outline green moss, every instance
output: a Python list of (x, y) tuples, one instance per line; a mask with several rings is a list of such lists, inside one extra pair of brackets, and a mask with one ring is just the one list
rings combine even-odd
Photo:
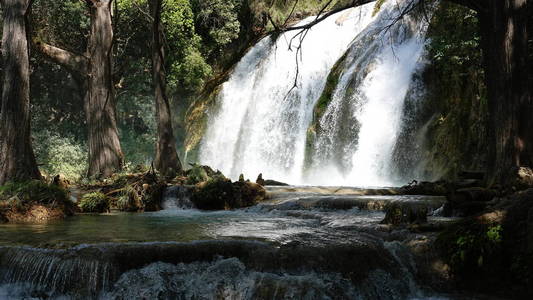
[(313, 122), (312, 126), (317, 128), (319, 120), (325, 112), (328, 106), (332, 99), (333, 95), (335, 91), (344, 68), (344, 64), (346, 57), (345, 53), (336, 63), (333, 67), (328, 76), (326, 84), (321, 96), (317, 102), (314, 108), (313, 115)]
[(193, 168), (188, 171), (187, 176), (187, 184), (193, 185), (202, 182), (206, 181), (210, 178), (209, 177), (207, 173), (203, 167), (199, 165), (195, 165)]
[(33, 202), (43, 204), (51, 204), (58, 201), (60, 202), (64, 202), (68, 201), (67, 192), (58, 186), (45, 183), (41, 181), (35, 180), (34, 181), (20, 182), (10, 182), (3, 186), (0, 186), (0, 200), (6, 200), (15, 197), (22, 203), (26, 203)]
[(100, 192), (94, 192), (83, 195), (78, 205), (83, 212), (92, 213), (101, 213), (107, 211), (109, 208), (109, 198), (104, 194)]
[(193, 194), (191, 200), (197, 208), (204, 210), (224, 210), (230, 208), (230, 204), (236, 197), (236, 192), (231, 181), (223, 176), (216, 176), (211, 179), (199, 185)]

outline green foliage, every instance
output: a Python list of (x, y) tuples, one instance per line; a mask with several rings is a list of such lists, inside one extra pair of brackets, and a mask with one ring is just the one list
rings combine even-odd
[(487, 232), (487, 240), (493, 243), (498, 244), (502, 242), (502, 230), (503, 232), (502, 226), (498, 224), (490, 227), (489, 228)]
[[(443, 3), (441, 8), (434, 16), (428, 34), (431, 38), (431, 42), (428, 48), (429, 54), (434, 65), (444, 74), (454, 74), (449, 80), (453, 82), (458, 80), (468, 74), (461, 72), (453, 72), (456, 70), (463, 70), (466, 68), (471, 68), (473, 72), (482, 72), (482, 55), (480, 49), (480, 36), (478, 31), (479, 23), (476, 12), (457, 5), (447, 3)], [(454, 27), (454, 31), (449, 29)]]
[(39, 0), (35, 0), (32, 6), (32, 28), (36, 28), (32, 35), (37, 38), (52, 44), (81, 54), (85, 50), (86, 42), (86, 35), (90, 27), (90, 20), (86, 6), (82, 1), (74, 0), (55, 1)]
[(61, 136), (46, 129), (33, 130), (34, 146), (34, 150), (41, 169), (45, 173), (52, 175), (62, 174), (66, 179), (77, 181), (83, 176), (87, 169), (87, 150), (85, 145), (69, 137)]
[(37, 180), (22, 182), (10, 182), (0, 187), (0, 200), (6, 200), (11, 198), (15, 198), (22, 203), (34, 202), (44, 204), (50, 204), (57, 201), (62, 202), (68, 201), (67, 192), (61, 188), (55, 185), (45, 183)]
[(187, 178), (187, 184), (189, 184), (193, 185), (202, 182), (206, 181), (210, 178), (209, 177), (207, 173), (203, 167), (199, 165), (195, 165), (193, 168), (188, 171)]
[(452, 227), (441, 233), (437, 240), (437, 245), (443, 252), (445, 260), (449, 263), (453, 273), (460, 277), (475, 274), (475, 272), (491, 270), (496, 267), (501, 260), (503, 236), (503, 230), (501, 224), (488, 224), (480, 223), (474, 220), (465, 221)]
[(238, 14), (242, 5), (242, 0), (191, 0), (195, 15), (197, 30), (204, 39), (204, 51), (207, 56), (217, 55), (222, 51), (223, 47), (235, 40), (239, 37), (240, 29), (241, 25), (238, 19)]
[(434, 15), (428, 34), (430, 42), (427, 48), (430, 64), (424, 75), (427, 93), (426, 105), (429, 111), (438, 113), (427, 123), (428, 149), (426, 161), (428, 161), (427, 170), (431, 170), (433, 174), (441, 175), (448, 178), (455, 176), (459, 170), (482, 170), (486, 161), (485, 155), (488, 141), (486, 126), (488, 115), (487, 99), (482, 60), (482, 55), (479, 45), (480, 36), (478, 30), (478, 20), (475, 12), (460, 6), (443, 1)]
[(135, 204), (136, 190), (129, 184), (124, 187), (122, 192), (121, 194), (118, 198), (116, 204), (117, 208), (121, 211), (135, 211), (138, 209)]
[(109, 201), (108, 197), (104, 194), (100, 192), (93, 192), (83, 195), (78, 205), (83, 212), (90, 213), (101, 213), (107, 211), (109, 208)]

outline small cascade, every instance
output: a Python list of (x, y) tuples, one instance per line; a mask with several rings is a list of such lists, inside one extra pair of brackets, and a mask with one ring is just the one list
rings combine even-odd
[[(13, 285), (21, 287), (25, 290), (45, 290), (49, 295), (62, 294), (77, 290), (80, 295), (96, 295), (101, 291), (109, 288), (109, 282), (116, 280), (117, 271), (112, 264), (101, 258), (98, 249), (84, 252), (82, 248), (78, 251), (54, 250), (23, 248), (10, 248), (4, 252), (0, 248), (0, 285)], [(87, 255), (79, 255), (81, 251)]]
[(16, 247), (0, 249), (0, 298), (25, 299), (151, 299), (155, 298), (174, 299), (330, 299), (407, 299), (421, 294), (416, 281), (415, 266), (408, 249), (395, 242), (384, 242), (367, 234), (348, 246), (331, 244), (316, 246), (310, 244), (285, 247), (258, 242), (242, 241), (209, 241), (189, 243), (143, 243), (90, 245), (62, 250), (48, 250)]
[(190, 201), (190, 188), (185, 186), (178, 185), (166, 188), (163, 194), (163, 199), (162, 206), (164, 210), (173, 210), (171, 211), (190, 209), (194, 208), (194, 204)]

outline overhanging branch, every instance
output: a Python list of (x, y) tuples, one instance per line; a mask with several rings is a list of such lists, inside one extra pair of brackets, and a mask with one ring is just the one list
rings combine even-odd
[(34, 44), (38, 51), (45, 55), (49, 60), (62, 66), (66, 68), (72, 74), (85, 76), (87, 74), (88, 66), (88, 62), (87, 58), (81, 55), (76, 54), (66, 50), (53, 46), (40, 41), (35, 41)]

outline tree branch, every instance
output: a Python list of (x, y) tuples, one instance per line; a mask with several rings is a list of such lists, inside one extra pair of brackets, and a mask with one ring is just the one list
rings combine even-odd
[(316, 19), (304, 25), (288, 27), (283, 28), (279, 28), (278, 32), (285, 32), (299, 30), (306, 30), (311, 28), (319, 23), (323, 21), (332, 15), (348, 9), (366, 4), (376, 0), (353, 0), (348, 4), (333, 9), (323, 14), (324, 10), (328, 7), (331, 1), (326, 4), (318, 15)]
[(78, 75), (86, 76), (88, 68), (88, 59), (85, 57), (57, 47), (50, 45), (40, 41), (34, 41), (34, 46), (35, 44), (37, 50), (46, 56), (51, 61), (60, 65), (64, 67), (71, 73)]

